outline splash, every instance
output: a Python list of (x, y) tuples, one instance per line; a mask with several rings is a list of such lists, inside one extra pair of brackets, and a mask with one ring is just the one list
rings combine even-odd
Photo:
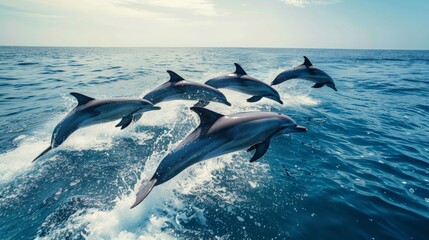
[[(220, 190), (216, 183), (218, 178), (214, 173), (224, 168), (226, 164), (231, 164), (233, 159), (230, 154), (218, 159), (212, 159), (196, 165), (186, 170), (170, 181), (156, 187), (148, 197), (137, 208), (129, 209), (134, 202), (136, 194), (140, 186), (140, 181), (135, 185), (131, 194), (124, 195), (116, 199), (114, 205), (113, 209), (106, 210), (98, 209), (92, 209), (83, 215), (77, 214), (69, 224), (78, 222), (84, 226), (87, 231), (86, 238), (91, 239), (177, 239), (174, 229), (182, 229), (181, 222), (186, 222), (193, 218), (204, 224), (206, 218), (202, 210), (188, 202), (184, 196), (191, 195), (220, 193), (224, 201), (235, 202), (236, 196), (232, 193)], [(154, 171), (163, 154), (155, 154), (147, 163), (144, 171), (141, 175), (140, 179), (148, 179)], [(192, 208), (195, 214), (187, 215), (185, 209)]]
[(21, 135), (14, 140), (19, 142), (19, 145), (14, 149), (0, 155), (0, 183), (6, 183), (14, 179), (14, 177), (18, 176), (24, 173), (30, 169), (33, 165), (32, 160), (49, 145), (49, 140), (45, 139), (41, 141), (36, 141), (36, 139), (25, 135)]

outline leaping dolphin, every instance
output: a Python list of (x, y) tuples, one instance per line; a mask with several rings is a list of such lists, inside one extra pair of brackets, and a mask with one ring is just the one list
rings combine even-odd
[(200, 101), (194, 106), (198, 106), (202, 107), (208, 105), (211, 101), (216, 102), (222, 103), (226, 105), (231, 106), (231, 105), (226, 98), (225, 95), (215, 88), (204, 84), (188, 81), (183, 78), (173, 71), (167, 70), (167, 72), (170, 76), (170, 80), (160, 86), (152, 91), (146, 94), (143, 98), (155, 104), (163, 101), (180, 100), (196, 100)]
[(126, 128), (132, 121), (134, 116), (147, 111), (156, 110), (160, 109), (160, 107), (155, 106), (150, 102), (146, 100), (136, 99), (109, 99), (97, 100), (79, 93), (72, 92), (71, 94), (77, 99), (78, 105), (66, 116), (62, 120), (54, 129), (51, 139), (51, 145), (33, 160), (34, 161), (42, 156), (50, 150), (55, 148), (62, 144), (71, 134), (80, 128), (121, 119), (121, 120), (116, 126), (122, 129)]
[(204, 108), (195, 107), (190, 108), (200, 116), (200, 125), (178, 145), (176, 149), (171, 152), (162, 160), (150, 181), (142, 185), (138, 191), (135, 203), (130, 207), (133, 208), (143, 201), (151, 191), (155, 185), (159, 185), (171, 179), (188, 167), (201, 161), (243, 149), (248, 148), (248, 152), (256, 149), (254, 156), (249, 161), (254, 162), (263, 156), (269, 148), (271, 138), (283, 134), (294, 132), (306, 132), (307, 128), (297, 125), (295, 121), (288, 116), (270, 112), (247, 112), (228, 115), (223, 115)]
[(281, 72), (273, 81), (270, 85), (276, 85), (288, 80), (297, 78), (298, 79), (302, 79), (310, 81), (316, 83), (312, 88), (320, 88), (325, 85), (331, 88), (336, 91), (337, 91), (334, 83), (332, 78), (328, 74), (321, 70), (313, 66), (309, 59), (304, 55), (304, 63), (291, 69)]
[(205, 84), (209, 85), (216, 88), (224, 88), (229, 89), (253, 96), (246, 100), (249, 102), (256, 102), (263, 98), (263, 97), (271, 99), (281, 104), (283, 104), (277, 91), (267, 84), (255, 78), (248, 75), (238, 63), (234, 63), (236, 68), (235, 72), (226, 75), (213, 78), (208, 80)]

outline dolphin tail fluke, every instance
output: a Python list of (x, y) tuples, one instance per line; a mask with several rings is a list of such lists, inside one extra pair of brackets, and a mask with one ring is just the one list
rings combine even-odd
[(52, 146), (50, 146), (46, 149), (33, 160), (32, 162), (36, 161), (36, 160), (45, 154), (52, 149)]
[(196, 107), (203, 107), (207, 106), (210, 102), (205, 100), (200, 100), (193, 106)]
[(137, 194), (136, 195), (136, 199), (134, 203), (130, 208), (131, 209), (135, 207), (141, 203), (148, 195), (156, 184), (157, 180), (156, 178), (152, 178), (149, 182), (143, 183), (142, 184)]
[(254, 96), (248, 99), (247, 98), (247, 102), (256, 102), (262, 99), (262, 96)]
[(324, 86), (324, 83), (317, 83), (313, 86), (311, 87), (313, 88), (320, 88)]

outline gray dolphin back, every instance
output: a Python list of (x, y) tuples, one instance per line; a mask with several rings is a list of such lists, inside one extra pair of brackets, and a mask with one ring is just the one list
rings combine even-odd
[(143, 99), (150, 101), (154, 104), (164, 101), (177, 100), (197, 100), (198, 102), (195, 106), (205, 106), (212, 101), (222, 103), (229, 106), (231, 105), (226, 98), (225, 95), (215, 88), (208, 85), (190, 81), (187, 81), (182, 77), (176, 73), (168, 69), (167, 72), (170, 76), (169, 80), (160, 86), (146, 94)]
[(244, 69), (237, 63), (234, 63), (236, 69), (233, 73), (218, 77), (213, 78), (206, 81), (206, 84), (216, 88), (225, 88), (240, 92), (245, 94), (252, 95), (246, 102), (256, 102), (262, 99), (263, 97), (271, 99), (281, 104), (283, 104), (277, 91), (267, 84), (262, 81), (248, 75)]
[[(189, 156), (188, 151), (193, 151), (188, 148), (188, 143), (195, 143), (195, 140), (206, 134), (211, 125), (224, 115), (220, 114), (204, 108), (198, 107), (190, 107), (200, 118), (200, 123), (198, 127), (184, 140), (176, 147), (176, 151), (170, 153), (162, 160), (157, 169), (151, 180), (147, 182), (143, 182), (141, 187), (136, 195), (136, 199), (134, 203), (131, 207), (132, 208), (136, 207), (139, 204), (149, 195), (154, 186), (161, 184), (169, 180), (188, 167), (202, 160), (201, 156), (195, 158), (199, 161), (195, 161), (191, 160), (187, 157), (185, 162), (180, 160), (185, 160), (181, 157), (188, 156)], [(170, 170), (170, 168), (176, 169), (173, 173)]]
[(336, 91), (337, 91), (335, 84), (332, 79), (328, 74), (321, 70), (313, 66), (310, 60), (304, 55), (304, 62), (300, 65), (287, 70), (282, 72), (276, 76), (276, 78), (272, 81), (271, 85), (277, 85), (286, 81), (293, 79), (302, 79), (310, 81), (316, 83), (311, 88), (320, 88), (326, 85)]
[[(70, 94), (75, 97), (78, 102), (78, 105), (75, 107), (78, 107), (88, 103), (89, 102), (95, 100), (94, 98), (78, 93), (74, 92), (71, 92)], [(35, 161), (44, 155), (48, 152), (62, 143), (56, 143), (54, 137), (55, 134), (53, 134), (51, 141), (51, 145), (47, 148), (35, 158), (31, 161), (33, 162)], [(55, 133), (55, 131), (64, 120), (58, 124), (55, 129), (54, 132)], [(69, 134), (64, 138), (67, 138)]]
[(304, 71), (308, 72), (308, 69), (313, 66), (313, 65), (309, 59), (305, 56), (302, 57), (304, 57), (304, 61), (302, 64), (292, 68), (284, 71), (277, 75), (275, 79), (272, 81), (271, 85), (277, 85), (291, 79), (299, 78), (301, 74), (300, 75), (299, 71)]
[(97, 124), (115, 121), (119, 119), (122, 119), (118, 125), (122, 129), (128, 126), (132, 121), (135, 113), (137, 118), (141, 117), (142, 112), (160, 109), (148, 101), (139, 99), (110, 99), (98, 100), (76, 92), (72, 92), (71, 95), (75, 97), (78, 103), (76, 107), (57, 124), (52, 134), (50, 146), (46, 149), (33, 160), (33, 162), (45, 154), (50, 150), (59, 146), (73, 133), (80, 128), (91, 126)]

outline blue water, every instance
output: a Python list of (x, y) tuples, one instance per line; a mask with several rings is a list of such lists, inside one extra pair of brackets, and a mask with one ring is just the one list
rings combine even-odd
[[(0, 47), (0, 239), (148, 239), (187, 239), (191, 238), (222, 239), (427, 239), (429, 220), (429, 51), (384, 51), (362, 50), (193, 48), (57, 48)], [(151, 177), (158, 163), (198, 125), (198, 117), (187, 108), (195, 102), (180, 101), (161, 103), (162, 110), (147, 113), (138, 123), (122, 131), (114, 127), (114, 122), (79, 130), (59, 148), (34, 163), (32, 159), (48, 146), (53, 127), (77, 104), (69, 92), (76, 91), (96, 98), (139, 97), (167, 80), (167, 69), (176, 71), (188, 80), (203, 82), (212, 77), (234, 71), (233, 62), (239, 62), (250, 75), (269, 82), (282, 70), (301, 63), (303, 55), (309, 56), (314, 65), (332, 75), (339, 92), (328, 88), (312, 89), (310, 82), (293, 80), (276, 86), (286, 104), (282, 106), (268, 99), (251, 105), (244, 100), (249, 97), (230, 91), (224, 91), (233, 107), (212, 103), (207, 107), (224, 114), (254, 110), (272, 111), (287, 114), (309, 129), (308, 133), (274, 138), (267, 154), (256, 163), (248, 163), (251, 155), (244, 150), (194, 165), (172, 180), (155, 188), (146, 200), (135, 209), (129, 210), (141, 180)]]

